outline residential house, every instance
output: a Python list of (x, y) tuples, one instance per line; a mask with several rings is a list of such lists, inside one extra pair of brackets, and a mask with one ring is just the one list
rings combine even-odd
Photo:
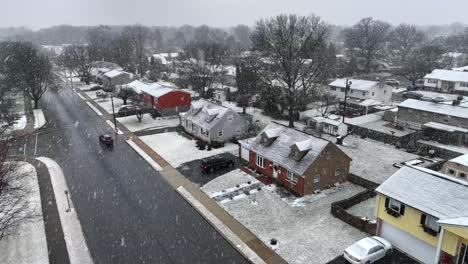
[(444, 163), (444, 164), (441, 171), (447, 175), (453, 176), (461, 179), (468, 180), (468, 154), (465, 154), (450, 160)]
[(424, 129), (427, 136), (447, 144), (460, 144), (468, 142), (468, 107), (464, 104), (459, 104), (453, 105), (453, 103), (423, 101), (412, 99), (408, 99), (398, 105), (397, 121), (400, 126), (415, 129)]
[(163, 116), (179, 114), (179, 113), (188, 111), (191, 105), (191, 94), (177, 88), (174, 84), (167, 82), (157, 82), (149, 84), (151, 88), (142, 90), (142, 94), (143, 100), (146, 104), (157, 110)]
[(314, 117), (308, 120), (307, 125), (311, 128), (316, 130), (316, 131), (336, 136), (343, 136), (347, 134), (347, 130), (348, 128), (346, 124), (341, 121), (342, 117), (340, 116), (331, 115), (327, 117), (317, 116), (319, 117)]
[(122, 85), (126, 84), (131, 82), (133, 78), (133, 74), (120, 70), (112, 70), (103, 74), (102, 82), (105, 89), (114, 91), (117, 93), (119, 92)]
[[(425, 168), (410, 166), (404, 166), (376, 189), (377, 195), (376, 201), (377, 235), (387, 239), (396, 248), (408, 254), (423, 263), (467, 263), (468, 255), (467, 247), (468, 243), (468, 183), (446, 175)], [(439, 262), (439, 259), (449, 260), (453, 262)]]
[(240, 145), (240, 157), (248, 161), (250, 166), (255, 170), (276, 181), (298, 196), (302, 196), (326, 189), (333, 185), (347, 181), (351, 158), (348, 156), (334, 144), (328, 141), (285, 126), (274, 122), (272, 122), (256, 137), (239, 141)]
[[(357, 99), (363, 100), (370, 99), (380, 102), (382, 104), (389, 104), (390, 100), (392, 96), (392, 87), (386, 84), (382, 81), (373, 81), (365, 80), (349, 79), (350, 87), (347, 93), (347, 97)], [(345, 97), (346, 85), (346, 79), (337, 79), (329, 84), (329, 94), (334, 96), (341, 101), (343, 101)]]
[(238, 91), (236, 87), (233, 87), (219, 84), (214, 86), (213, 96), (213, 100), (214, 99), (219, 102), (230, 101), (235, 101), (235, 99), (237, 96), (237, 91)]
[(229, 141), (234, 138), (242, 138), (248, 131), (251, 125), (251, 119), (249, 116), (238, 113), (229, 108), (223, 106), (203, 99), (198, 101), (192, 102), (190, 109), (186, 113), (180, 114), (181, 118), (181, 124), (186, 132), (210, 144), (221, 144)]
[(424, 89), (436, 91), (438, 92), (449, 93), (468, 94), (468, 72), (462, 71), (457, 71), (440, 69), (436, 69), (431, 73), (424, 76)]
[(133, 93), (133, 97), (134, 101), (140, 102), (144, 102), (143, 90), (144, 91), (146, 91), (151, 89), (151, 88), (150, 84), (147, 83), (139, 80), (135, 80), (131, 82), (122, 86), (122, 89), (128, 89), (132, 91)]

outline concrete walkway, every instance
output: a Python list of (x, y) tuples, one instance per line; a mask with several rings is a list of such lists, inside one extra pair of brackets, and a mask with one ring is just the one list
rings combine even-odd
[[(225, 239), (245, 257), (253, 263), (260, 263), (283, 264), (287, 262), (274, 251), (266, 245), (257, 237), (228, 213), (212, 199), (210, 198), (194, 184), (175, 169), (157, 153), (124, 126), (117, 121), (118, 130), (122, 131), (125, 139), (130, 140), (134, 143), (158, 164), (163, 169), (159, 172), (170, 185), (185, 199), (216, 229), (225, 237)], [(102, 112), (107, 112), (85, 94), (78, 90), (75, 91), (81, 95), (96, 108)], [(194, 206), (194, 202), (190, 200), (192, 197), (213, 215), (206, 214), (200, 206)], [(103, 119), (113, 121), (112, 115), (102, 115)], [(222, 228), (216, 223), (216, 219), (222, 222), (226, 229)], [(182, 187), (189, 195), (188, 196), (181, 194)], [(239, 240), (249, 248), (247, 249), (239, 244)], [(235, 239), (234, 239), (227, 231), (233, 232)], [(250, 253), (254, 252), (255, 256)]]

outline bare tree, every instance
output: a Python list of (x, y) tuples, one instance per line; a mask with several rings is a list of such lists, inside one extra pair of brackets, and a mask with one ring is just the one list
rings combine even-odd
[(62, 55), (63, 57), (62, 59), (65, 66), (70, 69), (84, 79), (85, 83), (88, 84), (90, 83), (92, 65), (88, 47), (84, 45), (72, 45), (66, 47)]
[(407, 58), (409, 54), (423, 42), (425, 38), (424, 32), (416, 28), (416, 26), (407, 24), (401, 24), (394, 28), (390, 34), (390, 43), (392, 48), (398, 51), (399, 55), (400, 63), (405, 63)]
[(389, 30), (391, 26), (387, 23), (379, 20), (375, 20), (369, 17), (361, 20), (351, 28), (345, 30), (345, 46), (350, 49), (358, 49), (360, 57), (364, 58), (364, 66), (367, 73), (371, 72), (372, 63), (380, 56), (381, 56), (388, 39)]
[(200, 41), (202, 42), (193, 41), (186, 45), (181, 55), (181, 65), (190, 82), (195, 90), (199, 91), (200, 95), (205, 98), (209, 97), (213, 85), (217, 77), (222, 71), (222, 63), (227, 55), (225, 47), (223, 43), (211, 41)]
[(275, 17), (257, 22), (252, 36), (253, 50), (261, 55), (261, 73), (262, 79), (272, 87), (277, 87), (285, 101), (288, 111), (289, 126), (294, 128), (294, 121), (299, 107), (309, 98), (315, 93), (316, 87), (326, 79), (327, 73), (327, 69), (329, 65), (323, 52), (326, 48), (327, 28), (320, 18), (313, 16), (307, 17), (292, 15), (280, 15)]
[(4, 81), (6, 85), (17, 87), (27, 96), (34, 101), (34, 108), (38, 108), (38, 103), (42, 96), (46, 91), (49, 86), (53, 84), (53, 76), (52, 65), (49, 59), (46, 55), (39, 52), (39, 50), (30, 43), (19, 42), (11, 43), (12, 48), (7, 60), (4, 63)]
[(132, 26), (128, 26), (124, 28), (123, 34), (130, 39), (133, 47), (134, 55), (135, 62), (137, 66), (138, 72), (142, 77), (145, 73), (145, 69), (148, 63), (145, 50), (146, 44), (149, 38), (149, 33), (150, 33), (148, 28), (141, 25), (134, 25)]
[(117, 93), (117, 97), (123, 100), (123, 105), (125, 105), (127, 104), (127, 100), (134, 95), (134, 91), (128, 88), (121, 88), (118, 94)]
[(134, 68), (132, 65), (132, 55), (134, 52), (132, 43), (130, 37), (125, 34), (121, 34), (115, 39), (114, 40), (112, 44), (113, 49), (112, 50), (112, 61), (113, 61), (118, 64), (126, 71), (134, 72)]

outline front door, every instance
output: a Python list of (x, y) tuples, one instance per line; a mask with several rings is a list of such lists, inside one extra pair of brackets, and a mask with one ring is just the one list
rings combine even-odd
[(277, 179), (278, 177), (278, 166), (277, 164), (273, 164), (273, 175), (272, 173), (273, 178)]
[(459, 252), (457, 264), (468, 264), (468, 248), (467, 244), (462, 243), (460, 247), (460, 251)]

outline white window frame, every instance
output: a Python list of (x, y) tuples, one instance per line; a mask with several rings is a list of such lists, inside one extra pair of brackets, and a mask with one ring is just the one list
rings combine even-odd
[(218, 137), (222, 137), (223, 135), (223, 130), (219, 130), (218, 133)]
[(289, 171), (288, 169), (287, 174), (287, 179), (292, 182), (295, 183), (299, 182), (298, 181), (299, 176), (292, 171)]
[(424, 223), (424, 226), (436, 232), (439, 232), (440, 226), (438, 223), (436, 223), (439, 219), (430, 215), (426, 215)]
[(331, 160), (332, 156), (332, 152), (330, 151), (326, 151), (325, 156), (326, 154), (326, 160)]
[[(389, 200), (388, 209), (398, 213), (399, 214), (401, 214), (401, 207), (402, 203), (396, 200), (389, 198)], [(399, 209), (396, 209), (397, 208)]]
[(259, 155), (257, 155), (256, 158), (256, 165), (261, 168), (265, 168), (265, 162), (264, 157), (263, 157)]
[(335, 177), (340, 177), (342, 172), (341, 173), (341, 168), (336, 168), (335, 171)]

